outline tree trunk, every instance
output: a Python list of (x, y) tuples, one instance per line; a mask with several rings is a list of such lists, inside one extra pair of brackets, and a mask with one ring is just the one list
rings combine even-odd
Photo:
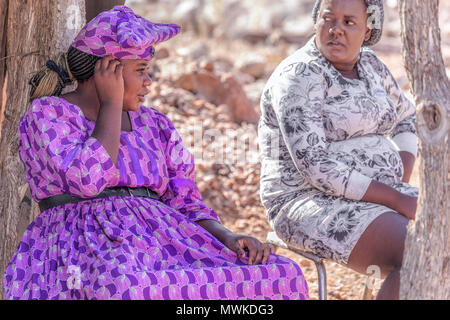
[(450, 200), (449, 196), (450, 178), (449, 156), (450, 142), (449, 138), (450, 108), (450, 82), (446, 75), (440, 44), (440, 34), (438, 14), (439, 0), (400, 0), (401, 34), (403, 45), (403, 56), (417, 108), (417, 124), (419, 136), (420, 170), (420, 191), (416, 221), (409, 224), (401, 273), (400, 299), (450, 299)]
[(5, 69), (6, 59), (1, 59), (5, 56), (6, 46), (6, 32), (2, 32), (1, 30), (5, 30), (7, 21), (6, 16), (7, 16), (8, 0), (0, 0), (0, 60), (0, 104), (0, 140), (1, 138), (1, 129), (4, 118), (4, 113), (6, 101), (6, 94), (3, 89), (6, 88), (7, 79), (5, 78), (6, 70)]
[[(0, 0), (0, 45), (6, 37), (6, 47), (0, 51), (2, 61), (8, 81), (6, 89), (6, 103), (4, 107), (4, 120), (0, 128), (0, 179), (1, 183), (0, 198), (0, 299), (4, 299), (3, 284), (3, 278), (5, 270), (26, 228), (32, 221), (38, 212), (37, 204), (31, 198), (29, 187), (25, 179), (25, 169), (18, 156), (18, 125), (20, 117), (25, 113), (29, 106), (28, 99), (29, 86), (28, 81), (32, 72), (38, 70), (45, 62), (49, 58), (61, 51), (66, 51), (69, 45), (85, 22), (84, 0), (60, 0), (30, 1)], [(0, 87), (3, 82), (4, 74), (0, 63)], [(5, 28), (1, 22), (5, 14)]]
[(125, 1), (126, 0), (98, 0), (94, 1), (90, 0), (85, 0), (86, 14), (86, 21), (90, 21), (91, 20), (101, 12), (104, 11), (112, 9), (115, 6), (120, 5), (124, 5)]

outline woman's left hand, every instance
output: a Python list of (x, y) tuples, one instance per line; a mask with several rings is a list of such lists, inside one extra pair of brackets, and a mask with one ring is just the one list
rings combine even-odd
[(255, 238), (248, 236), (231, 233), (223, 240), (224, 245), (236, 253), (240, 259), (245, 258), (245, 250), (249, 251), (248, 252), (248, 264), (266, 264), (268, 260), (271, 253), (274, 253), (274, 247), (269, 244), (263, 243)]

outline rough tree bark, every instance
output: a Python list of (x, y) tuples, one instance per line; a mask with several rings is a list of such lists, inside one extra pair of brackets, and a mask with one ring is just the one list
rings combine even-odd
[(3, 89), (6, 88), (7, 78), (5, 77), (6, 71), (5, 69), (6, 59), (1, 59), (5, 56), (6, 46), (6, 32), (1, 31), (6, 29), (8, 6), (8, 0), (0, 0), (0, 60), (0, 105), (0, 140), (1, 138), (1, 128), (4, 118), (4, 110), (6, 102), (6, 94)]
[(99, 13), (103, 11), (108, 10), (118, 5), (124, 5), (125, 1), (126, 0), (94, 0), (96, 1), (89, 0), (85, 0), (86, 16), (86, 21), (89, 21), (95, 17)]
[(4, 120), (0, 127), (0, 233), (0, 298), (4, 299), (3, 284), (3, 278), (4, 272), (27, 226), (32, 222), (38, 211), (37, 205), (31, 198), (29, 187), (25, 179), (25, 169), (18, 156), (18, 121), (28, 108), (28, 80), (31, 72), (36, 71), (49, 58), (61, 51), (65, 51), (85, 21), (85, 5), (84, 0), (60, 0), (30, 1), (0, 0), (0, 43), (6, 43), (5, 48), (0, 45), (0, 58), (4, 64), (4, 68), (0, 67), (0, 88), (6, 73), (8, 80), (5, 93), (6, 102), (4, 108)]
[(450, 83), (445, 71), (440, 42), (440, 32), (438, 21), (439, 0), (400, 0), (400, 11), (404, 60), (417, 108), (417, 123), (419, 136), (420, 170), (420, 192), (415, 222), (409, 222), (401, 278), (400, 299), (450, 299), (450, 200), (449, 196), (450, 178), (449, 156), (450, 142), (449, 138), (450, 108)]

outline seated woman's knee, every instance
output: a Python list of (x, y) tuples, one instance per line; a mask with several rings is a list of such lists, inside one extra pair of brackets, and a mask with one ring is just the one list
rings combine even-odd
[(394, 212), (386, 212), (374, 220), (367, 228), (358, 241), (351, 254), (349, 260), (349, 266), (357, 271), (365, 273), (369, 273), (377, 268), (381, 274), (381, 277), (385, 277), (393, 271), (401, 268), (402, 264), (405, 238), (406, 238), (406, 228), (408, 223), (407, 219)]

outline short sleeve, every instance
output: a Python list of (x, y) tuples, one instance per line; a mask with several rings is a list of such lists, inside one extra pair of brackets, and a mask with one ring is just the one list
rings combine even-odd
[(377, 57), (373, 54), (371, 54), (371, 58), (376, 66), (381, 76), (382, 83), (389, 97), (395, 105), (397, 114), (397, 120), (394, 127), (389, 136), (397, 146), (399, 151), (407, 151), (417, 157), (418, 141), (415, 124), (416, 112), (414, 104), (408, 99), (398, 83), (386, 65)]
[(163, 114), (157, 112), (158, 121), (162, 132), (163, 145), (165, 146), (165, 155), (169, 178), (167, 189), (162, 196), (162, 200), (165, 204), (186, 215), (190, 220), (195, 221), (206, 219), (212, 219), (221, 222), (216, 212), (204, 204), (199, 190), (195, 183), (195, 167), (193, 155), (189, 151), (184, 145), (181, 138), (170, 120)]
[[(105, 148), (96, 138), (89, 135), (77, 112), (62, 104), (55, 97), (40, 98), (33, 101), (28, 112), (22, 118), (19, 126), (20, 148), (29, 146), (28, 157), (22, 156), (22, 160), (27, 168), (29, 175), (38, 175), (41, 183), (48, 183), (58, 187), (64, 193), (85, 198), (94, 197), (103, 191), (105, 187), (117, 185), (119, 177), (119, 172)], [(50, 192), (49, 196), (60, 192)], [(41, 184), (40, 189), (45, 187)]]
[(271, 103), (275, 112), (281, 133), (290, 155), (297, 169), (311, 185), (326, 194), (338, 197), (343, 197), (353, 200), (360, 200), (364, 195), (372, 179), (364, 175), (336, 159), (329, 147), (329, 142), (326, 137), (323, 122), (323, 106), (325, 102), (325, 89), (324, 78), (316, 67), (312, 68), (307, 63), (297, 62), (284, 69), (275, 80), (270, 88)]

